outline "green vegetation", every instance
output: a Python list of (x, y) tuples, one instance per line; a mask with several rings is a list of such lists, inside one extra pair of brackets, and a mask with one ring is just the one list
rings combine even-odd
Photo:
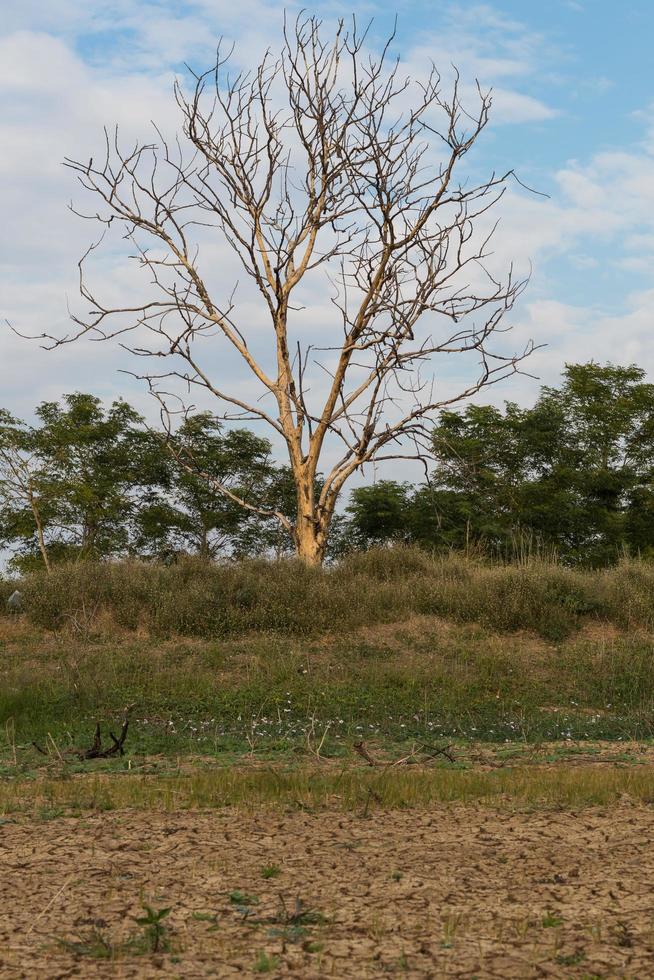
[(76, 957), (83, 957), (114, 960), (135, 955), (153, 955), (171, 951), (171, 943), (170, 934), (163, 920), (170, 914), (171, 908), (156, 909), (143, 902), (144, 915), (136, 918), (136, 923), (141, 927), (140, 931), (129, 935), (126, 939), (114, 940), (96, 926), (73, 939), (57, 938), (57, 945), (71, 953)]
[(409, 547), (357, 554), (336, 567), (320, 570), (289, 562), (212, 565), (192, 561), (168, 567), (132, 564), (82, 564), (56, 568), (51, 575), (35, 574), (23, 581), (26, 613), (2, 618), (0, 713), (7, 753), (34, 740), (53, 754), (89, 744), (97, 720), (105, 730), (119, 724), (125, 705), (135, 704), (128, 741), (129, 753), (282, 754), (297, 752), (339, 757), (353, 739), (368, 738), (397, 746), (443, 738), (503, 741), (572, 738), (648, 738), (653, 734), (654, 672), (654, 568), (645, 562), (626, 562), (611, 570), (581, 571), (535, 561), (516, 566), (486, 564), (453, 556), (441, 559)]
[[(69, 564), (55, 567), (50, 576), (34, 572), (19, 584), (25, 596), (25, 614), (31, 624), (62, 635), (115, 636), (117, 630), (143, 630), (153, 637), (192, 636), (216, 639), (244, 636), (253, 631), (295, 636), (312, 636), (402, 620), (413, 614), (439, 616), (458, 623), (474, 623), (495, 631), (527, 630), (553, 642), (565, 639), (589, 621), (611, 623), (620, 629), (654, 631), (654, 565), (646, 561), (623, 560), (615, 569), (580, 570), (537, 559), (511, 564), (470, 559), (457, 554), (431, 555), (415, 547), (397, 546), (353, 554), (330, 568), (309, 568), (295, 560), (266, 561), (258, 560), (218, 564), (189, 559), (169, 566), (135, 562)], [(5, 582), (5, 594), (15, 586)]]
[[(627, 555), (646, 557), (654, 554), (654, 392), (640, 368), (591, 364), (567, 365), (560, 388), (543, 388), (534, 407), (469, 405), (464, 412), (444, 411), (434, 420), (432, 470), (428, 483), (417, 486), (385, 480), (353, 490), (345, 513), (337, 515), (331, 527), (328, 556), (334, 559), (381, 544), (414, 543), (428, 552), (447, 556), (452, 550), (507, 561), (557, 557), (565, 566), (600, 568), (614, 565)], [(36, 407), (37, 424), (30, 426), (0, 411), (0, 545), (12, 549), (11, 568), (18, 573), (83, 560), (104, 561), (129, 558), (168, 563), (192, 556), (206, 563), (256, 555), (279, 557), (294, 551), (289, 530), (296, 518), (296, 490), (289, 468), (273, 463), (270, 443), (245, 428), (227, 429), (207, 413), (189, 415), (165, 441), (144, 428), (142, 418), (122, 400), (105, 409), (95, 396), (77, 393)]]
[(462, 412), (442, 411), (433, 432), (435, 466), (428, 485), (416, 487), (385, 481), (353, 491), (349, 512), (351, 516), (350, 536), (358, 546), (398, 539), (410, 540), (431, 548), (474, 549), (509, 560), (526, 554), (556, 554), (567, 564), (599, 567), (613, 564), (625, 553), (647, 555), (654, 553), (654, 385), (644, 382), (644, 371), (636, 367), (591, 364), (567, 365), (560, 388), (543, 387), (535, 405), (529, 409), (508, 402), (503, 411), (492, 406), (470, 405)]
[(293, 492), (287, 469), (272, 464), (270, 443), (245, 429), (226, 430), (209, 414), (188, 415), (168, 440), (146, 429), (137, 411), (121, 400), (104, 409), (98, 397), (77, 393), (64, 396), (62, 403), (44, 402), (35, 409), (36, 424), (29, 425), (0, 410), (0, 546), (12, 548), (11, 567), (20, 572), (73, 560), (103, 560), (130, 555), (165, 561), (182, 552), (212, 560), (228, 548), (232, 553), (245, 554), (264, 548), (275, 552), (290, 545), (281, 540), (276, 522), (249, 511), (214, 488), (216, 483), (253, 506), (292, 512)]

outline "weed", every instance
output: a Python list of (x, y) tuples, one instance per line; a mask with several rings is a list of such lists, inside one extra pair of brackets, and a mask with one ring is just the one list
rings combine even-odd
[(264, 879), (271, 879), (277, 877), (281, 874), (281, 868), (275, 864), (264, 866), (261, 870), (261, 874)]
[(131, 950), (131, 943), (116, 944), (109, 940), (97, 927), (84, 934), (79, 934), (75, 940), (60, 938), (56, 939), (57, 944), (62, 948), (78, 957), (88, 957), (98, 959), (115, 959)]
[(543, 916), (541, 920), (541, 924), (543, 928), (557, 928), (563, 924), (563, 919), (555, 913), (548, 911)]
[(561, 965), (568, 966), (574, 966), (578, 965), (584, 961), (586, 957), (584, 950), (578, 950), (569, 954), (558, 954), (556, 957), (556, 962)]
[(167, 929), (163, 921), (169, 914), (172, 908), (168, 907), (156, 910), (146, 903), (142, 903), (145, 915), (137, 918), (136, 921), (143, 929), (144, 944), (147, 950), (152, 953), (170, 951), (170, 942)]
[(259, 898), (241, 890), (233, 890), (229, 895), (230, 902), (239, 907), (248, 907), (256, 905), (259, 903)]
[(169, 933), (163, 921), (170, 913), (170, 907), (157, 910), (143, 902), (144, 915), (135, 919), (142, 928), (140, 933), (134, 934), (121, 941), (113, 941), (96, 926), (87, 932), (79, 935), (74, 939), (57, 938), (56, 941), (59, 946), (76, 956), (112, 960), (131, 955), (148, 955), (171, 951), (171, 945)]
[(253, 966), (253, 971), (259, 973), (268, 973), (276, 970), (279, 966), (280, 960), (278, 956), (274, 955), (269, 955), (264, 952), (260, 952)]

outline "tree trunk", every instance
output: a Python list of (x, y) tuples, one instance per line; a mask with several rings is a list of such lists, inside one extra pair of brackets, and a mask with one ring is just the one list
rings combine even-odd
[(310, 566), (320, 566), (324, 559), (325, 548), (322, 542), (320, 533), (312, 522), (304, 521), (299, 521), (296, 530), (296, 552), (298, 557), (306, 564)]
[(316, 506), (314, 488), (314, 479), (312, 471), (305, 471), (297, 477), (297, 518), (295, 528), (295, 543), (297, 557), (309, 566), (320, 566), (324, 560), (331, 514), (319, 513)]

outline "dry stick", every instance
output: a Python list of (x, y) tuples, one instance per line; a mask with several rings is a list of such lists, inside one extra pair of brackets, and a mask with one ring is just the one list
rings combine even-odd
[(6, 722), (5, 727), (5, 731), (8, 745), (11, 749), (14, 766), (17, 766), (17, 757), (15, 735), (15, 723), (13, 718), (9, 718)]
[(319, 761), (323, 761), (320, 754), (328, 733), (331, 727), (332, 723), (328, 722), (325, 728), (320, 742), (317, 748), (314, 748), (312, 744), (312, 737), (314, 733), (314, 728), (315, 718), (312, 718), (311, 730), (307, 732), (307, 748), (310, 753), (314, 755)]
[(371, 755), (365, 745), (364, 741), (354, 742), (353, 747), (358, 754), (364, 758), (371, 767), (377, 766), (378, 764)]
[(454, 764), (457, 760), (450, 751), (452, 744), (449, 744), (444, 747), (433, 746), (423, 743), (422, 748), (428, 755), (428, 757), (433, 758), (439, 755), (442, 755)]
[(74, 875), (70, 875), (68, 879), (64, 883), (56, 894), (51, 899), (36, 917), (27, 931), (27, 935), (31, 934), (39, 920), (43, 917), (48, 910), (54, 903), (59, 896), (61, 895), (72, 879)]

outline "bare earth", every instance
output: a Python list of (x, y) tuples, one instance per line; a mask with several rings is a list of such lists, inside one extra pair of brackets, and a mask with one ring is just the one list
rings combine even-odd
[[(84, 818), (3, 821), (0, 829), (0, 975), (4, 978), (117, 977), (207, 977), (272, 976), (357, 978), (386, 976), (491, 978), (572, 977), (654, 977), (654, 808), (626, 804), (605, 810), (517, 813), (465, 806), (359, 814), (334, 812), (308, 813), (275, 809), (162, 812), (116, 811)], [(168, 921), (173, 953), (120, 956), (112, 962), (62, 948), (56, 940), (85, 938), (94, 927), (115, 944), (138, 932), (143, 899), (156, 908), (172, 906)], [(264, 879), (263, 867), (279, 865), (278, 875)], [(292, 924), (299, 897), (305, 917)]]

